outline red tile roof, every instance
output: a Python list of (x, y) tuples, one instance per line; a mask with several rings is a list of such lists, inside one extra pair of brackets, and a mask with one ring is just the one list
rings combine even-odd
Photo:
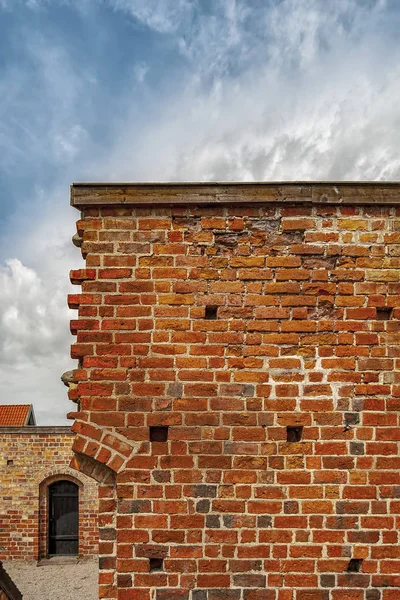
[(10, 426), (14, 426), (18, 427), (26, 425), (28, 421), (32, 411), (32, 405), (0, 405), (0, 426), (6, 427)]

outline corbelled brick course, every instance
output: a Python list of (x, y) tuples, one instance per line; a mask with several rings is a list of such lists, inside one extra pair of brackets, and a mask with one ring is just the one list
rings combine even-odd
[(78, 405), (75, 417), (74, 467), (102, 479), (100, 509), (100, 599), (132, 600), (395, 600), (400, 594), (398, 529), (400, 504), (399, 442), (400, 377), (396, 371), (400, 354), (400, 186), (391, 184), (93, 185), (72, 187), (72, 204), (83, 210), (73, 242), (81, 247), (87, 268), (71, 272), (71, 281), (82, 286), (82, 293), (69, 296), (70, 307), (79, 309), (70, 329), (78, 337), (71, 349), (80, 366), (72, 373), (69, 394)]

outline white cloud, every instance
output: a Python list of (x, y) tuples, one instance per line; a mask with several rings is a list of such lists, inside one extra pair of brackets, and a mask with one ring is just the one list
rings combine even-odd
[(54, 133), (52, 142), (54, 154), (56, 159), (64, 164), (73, 160), (82, 149), (88, 138), (88, 133), (81, 125), (75, 124), (68, 130), (61, 133)]
[(21, 45), (21, 53), (28, 61), (15, 62), (6, 67), (0, 82), (0, 167), (11, 174), (22, 162), (34, 160), (36, 165), (43, 168), (43, 164), (67, 162), (86, 150), (89, 137), (81, 122), (84, 118), (85, 100), (90, 94), (92, 86), (97, 83), (93, 73), (86, 71), (79, 65), (73, 64), (72, 59), (59, 40), (45, 38), (27, 29), (23, 31), (26, 38)]
[(109, 4), (116, 10), (121, 10), (131, 15), (148, 27), (160, 33), (175, 33), (183, 23), (187, 22), (193, 14), (198, 0), (109, 0)]
[(61, 278), (43, 281), (36, 271), (25, 266), (17, 259), (9, 259), (0, 271), (0, 288), (2, 292), (0, 296), (0, 378), (2, 382), (1, 401), (9, 403), (34, 403), (40, 425), (54, 422), (55, 414), (60, 420), (69, 408), (67, 401), (59, 403), (61, 392), (65, 395), (62, 385), (59, 380), (61, 373), (67, 369), (71, 362), (68, 358), (70, 340), (68, 323), (70, 315), (66, 305), (66, 294), (69, 288)]
[[(39, 411), (48, 407), (57, 418), (72, 408), (58, 379), (61, 373), (69, 368), (69, 344), (75, 340), (69, 334), (66, 300), (68, 270), (80, 266), (79, 251), (70, 244), (75, 214), (68, 207), (68, 183), (77, 178), (91, 180), (197, 180), (400, 179), (398, 144), (400, 124), (400, 49), (394, 35), (397, 13), (390, 13), (391, 4), (380, 0), (279, 0), (223, 0), (209, 3), (209, 11), (201, 10), (207, 3), (193, 0), (105, 0), (102, 4), (139, 23), (175, 46), (181, 65), (154, 87), (152, 57), (143, 61), (132, 56), (132, 89), (125, 89), (125, 105), (133, 109), (117, 115), (110, 110), (114, 129), (106, 148), (95, 147), (82, 116), (82, 104), (90, 87), (96, 82), (95, 71), (82, 71), (61, 47), (49, 47), (36, 37), (30, 41), (31, 56), (41, 74), (43, 103), (49, 107), (48, 127), (43, 137), (27, 120), (19, 120), (19, 128), (25, 128), (22, 145), (7, 121), (0, 131), (1, 165), (9, 169), (25, 156), (39, 163), (41, 155), (50, 152), (56, 164), (66, 165), (63, 174), (45, 189), (32, 190), (32, 208), (25, 214), (17, 214), (6, 239), (7, 256), (17, 256), (20, 262), (10, 261), (0, 273), (7, 292), (0, 304), (3, 361), (0, 373), (3, 397), (16, 402), (33, 400)], [(7, 94), (2, 95), (0, 111), (20, 103), (25, 74), (19, 68), (8, 77)], [(136, 83), (145, 81), (145, 101), (139, 106)], [(21, 105), (22, 112), (34, 102), (27, 97)]]
[(140, 83), (144, 81), (149, 69), (149, 66), (144, 62), (142, 61), (135, 64), (133, 69), (136, 80)]
[(317, 0), (286, 0), (271, 3), (227, 0), (217, 5), (222, 8), (217, 15), (206, 15), (190, 26), (183, 41), (180, 26), (176, 30), (177, 42), (191, 64), (184, 81), (177, 81), (172, 95), (140, 126), (127, 115), (105, 170), (114, 179), (218, 180), (289, 179), (386, 179), (400, 176), (397, 143), (400, 114), (399, 47), (385, 30), (388, 20), (384, 2), (344, 0), (322, 3)]

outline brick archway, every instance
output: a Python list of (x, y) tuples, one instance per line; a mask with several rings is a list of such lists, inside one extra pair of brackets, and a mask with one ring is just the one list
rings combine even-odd
[(67, 472), (62, 473), (56, 472), (57, 473), (48, 474), (39, 484), (39, 523), (38, 546), (38, 559), (46, 558), (48, 555), (48, 522), (49, 500), (49, 487), (51, 484), (61, 480), (74, 482), (79, 488), (79, 546), (78, 555), (82, 555), (82, 546), (84, 523), (82, 505), (82, 492), (84, 487), (84, 483), (74, 475)]

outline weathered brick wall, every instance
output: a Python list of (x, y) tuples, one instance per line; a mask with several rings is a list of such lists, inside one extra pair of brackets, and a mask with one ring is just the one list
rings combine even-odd
[[(82, 294), (69, 297), (70, 306), (80, 310), (70, 329), (78, 336), (71, 353), (79, 362), (69, 396), (79, 404), (74, 429), (77, 468), (91, 460), (116, 474), (101, 491), (100, 598), (127, 600), (398, 600), (400, 593), (398, 529), (400, 507), (399, 440), (400, 376), (396, 373), (400, 352), (400, 231), (399, 186), (343, 187), (344, 202), (333, 185), (316, 203), (303, 189), (290, 186), (233, 188), (216, 198), (220, 188), (184, 188), (163, 207), (169, 188), (154, 186), (148, 206), (141, 206), (151, 194), (135, 188), (75, 189), (72, 202), (83, 210), (75, 243), (82, 246), (87, 268), (71, 273), (72, 282), (82, 285)], [(196, 196), (206, 205), (196, 207)]]
[(72, 453), (73, 434), (68, 427), (40, 427), (14, 428), (0, 428), (0, 559), (36, 560), (47, 556), (48, 538), (47, 526), (48, 522), (48, 485), (60, 479), (72, 480), (79, 485), (79, 556), (96, 556), (98, 549), (98, 501), (97, 484), (91, 479), (70, 468)]

